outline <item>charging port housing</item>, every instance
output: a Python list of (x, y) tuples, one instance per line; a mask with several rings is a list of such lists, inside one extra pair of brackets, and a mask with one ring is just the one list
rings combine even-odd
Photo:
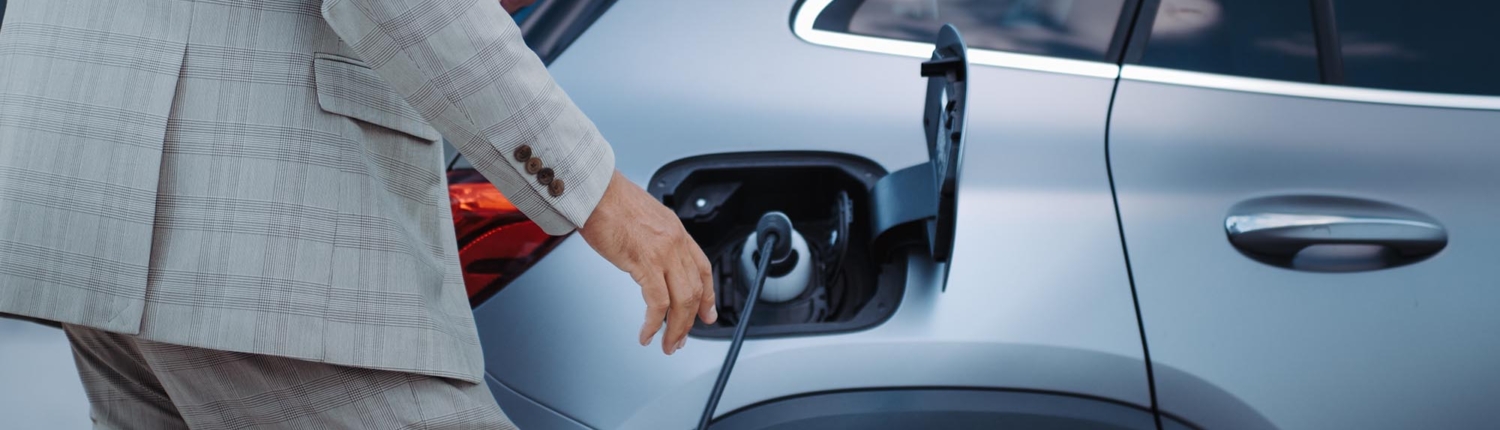
[(875, 326), (892, 316), (904, 292), (907, 264), (906, 253), (875, 251), (871, 245), (871, 188), (888, 172), (870, 160), (848, 154), (798, 151), (714, 154), (679, 160), (660, 169), (650, 182), (649, 191), (675, 212), (712, 262), (720, 319), (715, 325), (696, 324), (690, 334), (697, 337), (730, 338), (749, 290), (735, 271), (741, 270), (736, 262), (762, 214), (774, 210), (786, 213), (807, 243), (815, 271), (807, 289), (791, 300), (778, 303), (760, 302), (756, 306), (747, 337), (764, 337), (852, 331)]

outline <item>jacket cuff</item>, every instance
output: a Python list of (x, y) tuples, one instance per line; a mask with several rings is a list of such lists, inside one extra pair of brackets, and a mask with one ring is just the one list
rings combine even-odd
[(577, 146), (565, 163), (554, 169), (555, 181), (562, 181), (565, 189), (557, 196), (550, 187), (537, 185), (541, 188), (536, 195), (552, 210), (534, 215), (526, 214), (549, 235), (564, 235), (584, 226), (605, 193), (615, 172), (615, 159), (611, 146), (595, 132), (591, 138), (594, 142)]

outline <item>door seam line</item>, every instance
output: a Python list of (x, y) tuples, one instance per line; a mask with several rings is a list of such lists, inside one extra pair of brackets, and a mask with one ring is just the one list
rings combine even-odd
[(1130, 285), (1132, 298), (1146, 369), (1151, 406), (1158, 430), (1162, 429), (1160, 416), (1161, 412), (1158, 405), (1152, 359), (1150, 355), (1144, 323), (1130, 259), (1121, 212), (1110, 159), (1110, 147), (1109, 136), (1115, 98), (1118, 92), (1119, 80), (1117, 79), (1111, 94), (1110, 111), (1106, 117), (1105, 155), (1106, 171), (1109, 181), (1114, 213), (1120, 240), (1120, 244), (1126, 269), (1127, 279)]
[[(1158, 402), (1153, 363), (1149, 350), (1146, 330), (1127, 244), (1118, 194), (1112, 167), (1110, 138), (1112, 129), (1112, 120), (1121, 79), (1117, 76), (1112, 87), (1109, 103), (1107, 107), (1104, 138), (1104, 154), (1106, 170), (1123, 259), (1130, 288), (1145, 366), (1151, 410), (1156, 429), (1163, 430), (1162, 412)], [(1122, 53), (1128, 51), (1132, 43), (1140, 42), (1130, 40), (1137, 29), (1136, 25), (1141, 21), (1141, 12), (1145, 1), (1136, 2), (1136, 9), (1129, 28), (1125, 33), (1126, 40), (1122, 44)]]

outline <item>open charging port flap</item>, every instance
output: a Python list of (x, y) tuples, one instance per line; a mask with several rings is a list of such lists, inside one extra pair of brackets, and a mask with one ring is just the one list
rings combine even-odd
[(875, 326), (892, 315), (904, 291), (908, 255), (915, 251), (928, 256), (936, 263), (947, 263), (952, 257), (959, 181), (965, 135), (968, 64), (963, 40), (951, 26), (944, 26), (931, 59), (921, 64), (921, 75), (928, 79), (923, 121), (929, 158), (926, 162), (890, 173), (874, 162), (858, 156), (833, 152), (795, 151), (709, 154), (675, 161), (657, 171), (647, 189), (677, 214), (713, 264), (720, 319), (715, 325), (697, 324), (691, 333), (696, 337), (730, 337), (747, 294), (748, 273), (753, 273), (753, 231), (761, 215), (770, 211), (784, 212), (795, 226), (792, 242), (798, 261), (783, 273), (770, 273), (746, 336), (755, 337), (851, 331)]

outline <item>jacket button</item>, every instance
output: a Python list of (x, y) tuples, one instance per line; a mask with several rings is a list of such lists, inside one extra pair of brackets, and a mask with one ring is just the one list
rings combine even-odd
[(565, 183), (561, 178), (552, 180), (548, 188), (549, 192), (552, 197), (558, 197), (562, 196), (565, 191)]
[(515, 149), (513, 153), (514, 159), (519, 162), (526, 162), (531, 159), (532, 153), (532, 148), (528, 145), (523, 144)]
[(549, 168), (542, 168), (536, 173), (537, 179), (539, 183), (545, 186), (549, 186), (554, 180), (554, 173), (553, 169)]
[(542, 160), (538, 157), (533, 157), (526, 161), (525, 169), (527, 173), (535, 175), (543, 168), (543, 164)]

